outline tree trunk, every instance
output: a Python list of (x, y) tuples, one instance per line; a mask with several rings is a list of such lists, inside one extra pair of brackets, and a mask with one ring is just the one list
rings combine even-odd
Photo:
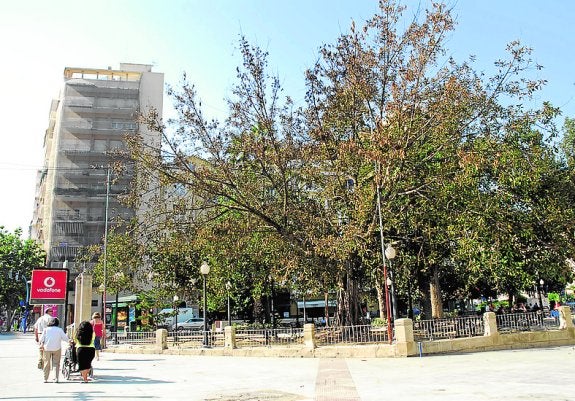
[(354, 261), (346, 261), (346, 271), (343, 277), (339, 280), (338, 303), (338, 308), (336, 318), (336, 325), (348, 326), (358, 324), (361, 313), (361, 308), (359, 303), (359, 299), (357, 281), (353, 279), (352, 270), (351, 266)]
[(514, 293), (510, 291), (508, 293), (508, 306), (509, 310), (511, 310), (515, 304), (514, 299)]
[(253, 310), (254, 320), (255, 321), (260, 323), (264, 323), (265, 321), (265, 313), (264, 306), (262, 302), (262, 299), (258, 297), (259, 298), (254, 298)]
[(436, 267), (432, 267), (432, 276), (430, 282), (430, 296), (432, 311), (432, 318), (443, 318), (443, 308), (441, 295), (441, 291), (439, 277), (439, 269)]
[(383, 318), (387, 319), (386, 307), (385, 300), (385, 294), (384, 289), (381, 284), (381, 280), (380, 279), (376, 279), (375, 285), (376, 285), (377, 296), (379, 311), (379, 317), (383, 319)]
[(328, 292), (324, 292), (324, 304), (325, 302), (324, 309), (325, 323), (326, 327), (330, 325), (329, 322), (329, 296)]

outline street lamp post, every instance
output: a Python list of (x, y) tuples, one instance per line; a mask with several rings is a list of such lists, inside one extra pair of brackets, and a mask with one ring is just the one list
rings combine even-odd
[[(101, 286), (102, 298), (102, 317), (104, 321), (102, 337), (103, 341), (103, 346), (105, 349), (106, 341), (106, 306), (107, 278), (107, 250), (108, 228), (109, 194), (110, 196), (110, 177), (111, 171), (110, 166), (106, 166), (106, 186), (104, 226), (104, 234), (103, 257), (103, 282)], [(117, 342), (117, 333), (116, 335), (116, 344)]]
[(210, 267), (206, 260), (200, 265), (200, 271), (203, 277), (203, 323), (204, 335), (203, 346), (208, 348), (207, 318), (207, 287), (206, 283), (207, 277), (210, 271)]
[[(386, 305), (385, 304), (387, 319), (387, 331), (389, 343), (391, 344), (393, 339), (392, 323), (393, 319), (390, 307), (390, 295), (387, 283), (388, 276), (387, 267), (387, 260), (390, 260), (395, 257), (395, 249), (389, 244), (386, 249), (383, 232), (383, 220), (381, 206), (380, 184), (377, 182), (376, 192), (377, 190), (377, 208), (381, 249), (383, 266), (383, 283), (385, 295)], [(376, 169), (379, 173), (381, 166), (376, 163)]]
[(544, 281), (545, 280), (541, 279), (539, 281), (539, 300), (542, 316), (544, 311), (543, 306), (542, 294), (544, 286)]
[(102, 309), (101, 307), (102, 312), (101, 316), (103, 321), (104, 321), (103, 328), (103, 333), (101, 341), (103, 343), (101, 344), (102, 348), (105, 348), (106, 344), (105, 325), (106, 327), (106, 317), (105, 296), (105, 287), (103, 283), (98, 287), (98, 291), (102, 294)]
[(385, 250), (385, 256), (388, 260), (389, 264), (389, 268), (388, 272), (389, 276), (388, 278), (389, 282), (389, 287), (391, 292), (390, 296), (391, 300), (393, 321), (395, 321), (397, 317), (397, 309), (395, 295), (394, 287), (393, 272), (391, 262), (391, 260), (395, 258), (396, 254), (396, 250), (389, 244)]
[(118, 282), (123, 279), (124, 275), (123, 272), (116, 272), (113, 277), (116, 290), (115, 299), (115, 307), (114, 330), (114, 344), (118, 344), (118, 316), (119, 294), (119, 286)]
[(231, 315), (230, 296), (230, 292), (232, 285), (230, 281), (228, 280), (225, 285), (227, 292), (227, 311), (228, 321), (228, 325), (231, 326)]
[(178, 315), (179, 311), (178, 304), (179, 299), (178, 295), (174, 295), (173, 297), (173, 301), (175, 314), (175, 323), (174, 328), (175, 332), (174, 337), (175, 344), (177, 345), (178, 341), (177, 332), (178, 334)]
[[(392, 282), (388, 274), (387, 265), (386, 260), (391, 260), (396, 256), (396, 252), (394, 248), (390, 245), (388, 245), (383, 253), (384, 280), (386, 303), (387, 327), (388, 340), (391, 343), (393, 339), (393, 333), (392, 328), (394, 321), (394, 316), (391, 310), (391, 301), (390, 290), (392, 287)], [(388, 279), (390, 283), (388, 284)]]

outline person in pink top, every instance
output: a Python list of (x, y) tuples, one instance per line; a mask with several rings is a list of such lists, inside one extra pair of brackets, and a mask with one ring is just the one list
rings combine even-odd
[(94, 339), (94, 343), (96, 360), (99, 360), (99, 352), (102, 348), (101, 347), (101, 341), (103, 334), (104, 328), (104, 324), (102, 320), (99, 312), (95, 312), (92, 316), (92, 320), (90, 322), (93, 327), (95, 337)]

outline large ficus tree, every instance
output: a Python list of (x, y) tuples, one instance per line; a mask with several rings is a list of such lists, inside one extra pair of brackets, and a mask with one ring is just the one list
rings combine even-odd
[[(567, 223), (552, 229), (541, 224), (542, 218), (560, 222), (560, 215), (569, 210), (568, 196), (556, 197), (555, 187), (571, 192), (571, 181), (556, 173), (566, 167), (555, 160), (556, 154), (547, 146), (547, 135), (557, 111), (547, 104), (540, 110), (528, 110), (523, 105), (545, 82), (529, 79), (528, 72), (536, 67), (530, 59), (530, 50), (513, 41), (509, 46), (509, 59), (498, 61), (492, 78), (473, 69), (473, 57), (461, 63), (446, 57), (446, 37), (454, 28), (454, 18), (446, 7), (438, 3), (406, 24), (405, 8), (392, 0), (381, 0), (379, 12), (358, 29), (354, 25), (333, 44), (321, 47), (318, 62), (306, 73), (307, 105), (298, 110), (282, 92), (278, 78), (267, 73), (267, 54), (242, 38), (239, 45), (243, 58), (229, 103), (229, 115), (223, 122), (205, 117), (196, 89), (185, 78), (181, 89), (170, 89), (178, 115), (171, 130), (151, 112), (144, 121), (163, 136), (162, 149), (149, 149), (132, 136), (130, 146), (143, 190), (150, 190), (150, 178), (159, 184), (160, 196), (140, 198), (154, 215), (140, 219), (139, 231), (148, 244), (162, 244), (169, 237), (194, 241), (193, 262), (208, 257), (215, 263), (216, 281), (227, 275), (242, 280), (253, 289), (252, 295), (264, 294), (269, 277), (301, 292), (338, 290), (339, 324), (356, 323), (360, 318), (359, 297), (360, 289), (377, 288), (380, 310), (384, 311), (381, 241), (395, 244), (400, 253), (393, 269), (400, 296), (418, 291), (429, 299), (433, 317), (442, 316), (444, 293), (466, 295), (487, 290), (512, 292), (529, 283), (545, 261), (557, 266), (571, 251), (568, 244), (572, 229)], [(525, 166), (537, 157), (536, 169)], [(187, 249), (181, 241), (172, 250)], [(383, 218), (379, 225), (378, 207)], [(176, 257), (168, 252), (162, 258)]]
[[(473, 70), (473, 58), (462, 64), (446, 57), (445, 38), (455, 25), (450, 12), (443, 4), (435, 4), (422, 17), (416, 16), (410, 24), (405, 24), (405, 8), (393, 1), (380, 1), (380, 11), (361, 29), (352, 28), (350, 33), (342, 35), (336, 44), (323, 47), (320, 61), (307, 74), (309, 107), (306, 111), (311, 138), (317, 143), (320, 170), (330, 172), (329, 181), (321, 185), (326, 199), (339, 199), (340, 212), (347, 217), (339, 241), (333, 241), (334, 253), (345, 241), (350, 256), (365, 255), (362, 262), (377, 270), (373, 273), (382, 311), (384, 278), (380, 269), (381, 263), (373, 263), (379, 245), (374, 239), (381, 235), (388, 241), (397, 242), (411, 263), (416, 263), (416, 273), (423, 293), (429, 293), (433, 317), (442, 315), (442, 276), (457, 280), (448, 284), (451, 291), (468, 289), (467, 270), (456, 253), (462, 240), (475, 236), (487, 248), (492, 246), (493, 237), (477, 232), (471, 223), (475, 212), (484, 214), (485, 210), (473, 200), (480, 196), (490, 198), (492, 194), (480, 173), (486, 168), (484, 163), (501, 163), (501, 146), (504, 142), (510, 153), (519, 153), (515, 166), (538, 153), (553, 158), (548, 152), (525, 148), (529, 142), (508, 140), (537, 126), (545, 135), (555, 111), (546, 104), (541, 111), (525, 110), (521, 105), (545, 83), (541, 80), (528, 78), (527, 72), (537, 67), (529, 57), (531, 50), (513, 41), (508, 47), (510, 58), (496, 62), (496, 73), (489, 78)], [(513, 290), (509, 284), (515, 280), (520, 287), (527, 281), (517, 263), (506, 262), (497, 252), (493, 259), (510, 278), (493, 270), (489, 273), (498, 290)], [(526, 253), (515, 249), (509, 238), (501, 238), (504, 244), (521, 263), (533, 263)], [(538, 181), (543, 171), (522, 167), (521, 174), (525, 182)], [(504, 173), (501, 169), (488, 185), (503, 188)], [(524, 200), (517, 197), (501, 207), (520, 209)], [(381, 232), (376, 219), (378, 201), (384, 216)], [(516, 214), (509, 214), (497, 222), (510, 225)], [(356, 184), (352, 196), (344, 183), (350, 179)], [(556, 168), (551, 160), (550, 169)], [(540, 208), (543, 204), (531, 205)]]
[(24, 240), (21, 237), (22, 230), (18, 229), (13, 232), (9, 232), (0, 226), (0, 308), (5, 311), (9, 312), (15, 309), (18, 305), (20, 300), (25, 300), (26, 296), (26, 281), (31, 279), (31, 271), (35, 268), (43, 267), (45, 262), (45, 253), (39, 244), (30, 239)]
[[(161, 150), (146, 148), (135, 138), (131, 138), (132, 155), (138, 161), (139, 177), (156, 177), (165, 193), (148, 208), (155, 216), (143, 219), (139, 230), (153, 236), (163, 236), (166, 228), (188, 234), (190, 240), (206, 244), (202, 256), (223, 263), (226, 259), (247, 260), (244, 250), (255, 241), (264, 249), (253, 265), (254, 269), (263, 263), (267, 265), (268, 274), (250, 275), (255, 280), (269, 280), (269, 275), (273, 275), (276, 282), (288, 282), (306, 277), (312, 282), (315, 275), (298, 270), (304, 266), (313, 267), (315, 255), (312, 238), (321, 229), (323, 204), (317, 201), (310, 190), (314, 186), (308, 163), (312, 152), (307, 143), (307, 133), (300, 115), (293, 111), (290, 99), (281, 98), (279, 79), (268, 75), (266, 67), (267, 62), (265, 53), (241, 38), (240, 46), (243, 56), (243, 65), (238, 70), (238, 82), (229, 101), (230, 115), (225, 121), (207, 120), (204, 116), (194, 87), (185, 80), (181, 89), (169, 91), (175, 100), (178, 117), (173, 123), (178, 127), (172, 132), (151, 114), (146, 121), (154, 129), (162, 133), (164, 144)], [(191, 196), (165, 195), (175, 184)], [(218, 246), (217, 242), (237, 247), (235, 252), (226, 247)], [(262, 285), (253, 285), (254, 291), (258, 292)], [(149, 184), (143, 183), (141, 188), (147, 188)]]

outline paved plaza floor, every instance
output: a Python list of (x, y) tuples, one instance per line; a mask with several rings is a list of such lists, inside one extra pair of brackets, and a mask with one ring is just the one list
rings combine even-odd
[(575, 401), (575, 348), (571, 346), (536, 349), (428, 356), (396, 359), (370, 358), (365, 359), (257, 358), (221, 357), (103, 353), (99, 361), (94, 361), (95, 381), (86, 384), (81, 383), (78, 374), (69, 381), (60, 376), (60, 383), (43, 383), (42, 371), (36, 368), (36, 346), (32, 334), (0, 334), (0, 400), (79, 400), (83, 401), (136, 400), (277, 401), (374, 401), (397, 400), (403, 401), (440, 400), (466, 401), (483, 400), (525, 401), (532, 400)]

